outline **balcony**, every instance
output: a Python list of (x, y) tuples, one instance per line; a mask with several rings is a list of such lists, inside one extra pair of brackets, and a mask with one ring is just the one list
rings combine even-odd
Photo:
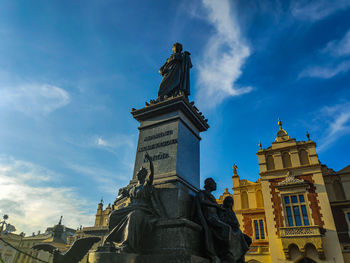
[(311, 237), (317, 236), (321, 237), (322, 236), (320, 227), (318, 226), (296, 226), (294, 227), (281, 227), (280, 230), (280, 237), (283, 238), (288, 238), (299, 237), (297, 238), (304, 237)]
[(324, 259), (323, 241), (322, 240), (323, 233), (322, 229), (318, 226), (295, 226), (293, 227), (280, 227), (280, 236), (282, 243), (283, 248), (286, 258), (286, 259), (290, 259), (289, 249), (291, 245), (296, 245), (301, 252), (305, 252), (306, 245), (312, 244), (316, 249), (320, 259)]

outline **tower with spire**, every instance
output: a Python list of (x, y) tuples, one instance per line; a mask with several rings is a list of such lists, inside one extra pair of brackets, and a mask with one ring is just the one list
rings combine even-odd
[[(341, 259), (341, 251), (337, 235), (323, 176), (323, 168), (319, 161), (316, 149), (316, 143), (310, 139), (309, 133), (306, 136), (308, 141), (299, 141), (290, 137), (286, 130), (282, 127), (282, 122), (279, 118), (277, 123), (279, 127), (274, 141), (270, 147), (262, 148), (260, 143), (260, 148), (257, 153), (260, 171), (261, 182), (266, 218), (267, 230), (268, 228), (270, 253), (279, 257), (284, 257), (288, 260), (292, 258), (290, 250), (291, 245), (296, 244), (301, 252), (306, 254), (311, 252), (306, 252), (308, 244), (312, 244), (316, 249), (319, 259), (324, 259), (325, 255), (324, 244), (331, 242), (335, 242), (332, 251), (329, 251), (327, 257), (334, 258), (343, 262)], [(310, 237), (306, 230), (313, 233)], [(324, 229), (332, 230), (324, 232)]]

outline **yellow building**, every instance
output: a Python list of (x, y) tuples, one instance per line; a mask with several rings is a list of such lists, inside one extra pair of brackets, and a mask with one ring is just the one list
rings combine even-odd
[(35, 258), (48, 262), (52, 262), (53, 257), (50, 253), (42, 251), (33, 250), (32, 247), (37, 244), (42, 243), (47, 243), (52, 245), (56, 247), (63, 252), (68, 250), (69, 246), (67, 246), (67, 239), (74, 235), (76, 231), (74, 229), (68, 228), (61, 224), (62, 217), (58, 224), (52, 227), (46, 229), (45, 233), (38, 232), (37, 234), (33, 233), (31, 236), (27, 236), (10, 233), (5, 235), (1, 235), (1, 237), (6, 243), (0, 241), (0, 253), (2, 260), (6, 263), (36, 263), (41, 261), (36, 260)]
[[(101, 238), (101, 242), (95, 243), (91, 249), (89, 251), (93, 251), (97, 249), (97, 247), (101, 245), (104, 239), (108, 233), (108, 228), (109, 216), (112, 211), (112, 208), (110, 204), (104, 209), (103, 208), (103, 200), (101, 200), (97, 207), (97, 211), (95, 217), (95, 222), (94, 226), (90, 227), (82, 227), (76, 231), (75, 235), (69, 238), (68, 241), (68, 247), (69, 247), (78, 239), (86, 237), (91, 237), (95, 236)], [(80, 263), (84, 263), (88, 262), (89, 253), (87, 253), (84, 258), (80, 261)]]
[[(0, 241), (0, 258), (6, 263), (10, 262), (14, 262), (15, 257), (17, 256), (17, 252), (14, 248), (7, 244), (2, 241)], [(9, 233), (5, 235), (4, 234), (0, 234), (0, 238), (4, 240), (6, 242), (10, 244), (15, 247), (18, 247), (22, 238), (22, 236), (13, 233)]]
[[(310, 262), (335, 263), (350, 262), (348, 254), (350, 247), (349, 231), (350, 219), (350, 167), (337, 173), (320, 164), (316, 151), (316, 143), (310, 140), (308, 135), (308, 141), (297, 141), (289, 136), (287, 132), (282, 128), (282, 122), (278, 121), (279, 129), (275, 140), (269, 148), (262, 149), (260, 143), (260, 149), (257, 153), (260, 171), (260, 177), (255, 183), (240, 178), (237, 172), (237, 166), (233, 166), (233, 187), (234, 209), (240, 222), (242, 231), (251, 236), (253, 240), (252, 246), (246, 257), (246, 262), (295, 262), (299, 263)], [(336, 230), (335, 221), (345, 222), (345, 226)], [(219, 202), (230, 193), (226, 190), (220, 198)], [(338, 215), (333, 216), (337, 211)]]

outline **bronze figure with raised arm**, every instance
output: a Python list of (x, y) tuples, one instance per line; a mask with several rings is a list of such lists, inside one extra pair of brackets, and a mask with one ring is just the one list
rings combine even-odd
[(120, 253), (136, 252), (140, 252), (142, 245), (143, 237), (150, 233), (158, 219), (166, 216), (156, 195), (156, 192), (153, 186), (154, 170), (152, 159), (147, 152), (145, 158), (149, 161), (150, 169), (150, 173), (143, 167), (138, 171), (137, 175), (138, 183), (129, 188), (123, 188), (119, 193), (119, 198), (127, 197), (130, 198), (130, 203), (125, 207), (119, 209), (112, 212), (109, 219), (109, 233), (105, 241), (105, 243), (115, 242)]

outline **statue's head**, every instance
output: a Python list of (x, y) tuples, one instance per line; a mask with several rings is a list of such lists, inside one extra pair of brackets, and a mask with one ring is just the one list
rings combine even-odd
[(205, 179), (204, 184), (204, 188), (207, 190), (211, 191), (215, 191), (216, 189), (216, 181), (215, 183), (214, 179), (210, 178), (206, 178), (208, 179)]
[(172, 51), (173, 49), (173, 53), (178, 53), (182, 52), (182, 48), (184, 48), (181, 46), (183, 45), (177, 42), (174, 44), (173, 43)]
[(234, 202), (233, 198), (231, 196), (227, 196), (224, 200), (223, 202), (223, 206), (226, 208), (228, 208), (232, 209)]
[(142, 167), (141, 167), (137, 174), (138, 181), (141, 183), (143, 183), (145, 180), (148, 172), (146, 168)]

